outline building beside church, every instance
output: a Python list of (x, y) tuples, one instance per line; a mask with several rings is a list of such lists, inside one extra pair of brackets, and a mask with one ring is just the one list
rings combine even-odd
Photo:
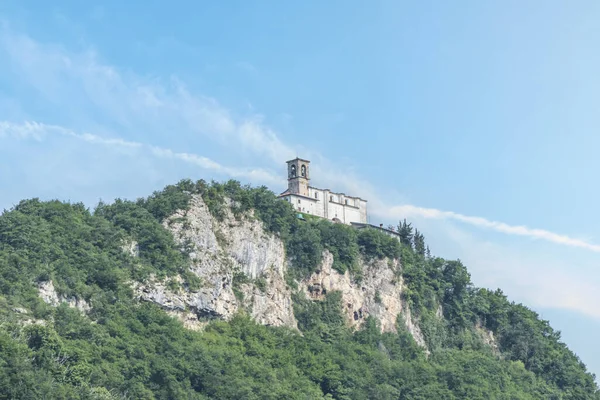
[(367, 213), (367, 201), (358, 197), (346, 195), (347, 194), (333, 192), (328, 189), (320, 189), (310, 186), (310, 161), (298, 158), (287, 161), (288, 185), (288, 189), (278, 196), (286, 201), (290, 202), (296, 211), (350, 225), (353, 223), (360, 223), (365, 224), (368, 222)]

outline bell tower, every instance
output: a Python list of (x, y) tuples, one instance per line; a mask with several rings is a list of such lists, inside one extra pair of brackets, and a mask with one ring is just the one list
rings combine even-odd
[(308, 191), (310, 177), (309, 172), (309, 167), (310, 161), (298, 158), (288, 161), (287, 160), (288, 172), (288, 189), (291, 193), (309, 197), (309, 189)]

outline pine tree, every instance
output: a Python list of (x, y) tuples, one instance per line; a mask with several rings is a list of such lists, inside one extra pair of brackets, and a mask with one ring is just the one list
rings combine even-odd
[(407, 223), (405, 218), (402, 223), (399, 223), (398, 228), (398, 232), (400, 236), (401, 243), (407, 246), (412, 248), (413, 242), (413, 229), (411, 223)]
[(426, 250), (425, 240), (423, 235), (417, 230), (415, 228), (414, 238), (413, 236), (414, 248), (416, 252), (416, 253), (422, 256), (425, 256)]

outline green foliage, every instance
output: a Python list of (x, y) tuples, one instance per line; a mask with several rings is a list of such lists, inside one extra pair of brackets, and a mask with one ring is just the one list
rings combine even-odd
[(341, 300), (341, 292), (328, 292), (325, 297), (325, 300), (321, 302), (314, 302), (304, 297), (302, 293), (295, 294), (294, 301), (294, 313), (298, 322), (299, 328), (303, 331), (316, 331), (321, 329), (325, 326), (329, 328), (336, 327), (341, 334), (344, 327), (344, 320), (341, 311), (342, 307)]
[(317, 269), (322, 260), (323, 246), (320, 231), (316, 229), (311, 224), (303, 223), (294, 225), (293, 233), (286, 242), (286, 253), (294, 268), (293, 272), (295, 276), (304, 277), (309, 275)]
[[(358, 262), (360, 254), (368, 258), (397, 258), (401, 250), (398, 241), (376, 230), (367, 229), (358, 232), (347, 225), (337, 224), (312, 216), (307, 216), (307, 221), (298, 220), (295, 212), (289, 203), (279, 200), (274, 194), (264, 187), (255, 188), (240, 185), (238, 181), (229, 181), (222, 184), (213, 182), (209, 185), (203, 185), (201, 194), (215, 218), (223, 218), (225, 210), (222, 206), (227, 198), (231, 200), (231, 210), (237, 217), (253, 212), (255, 217), (261, 220), (268, 231), (280, 236), (284, 241), (287, 255), (294, 267), (293, 276), (298, 279), (307, 276), (317, 269), (321, 262), (322, 253), (325, 249), (332, 253), (334, 260), (333, 268), (342, 273), (348, 270), (356, 276), (361, 274)], [(174, 187), (188, 186), (180, 183)]]
[(238, 301), (243, 301), (244, 299), (244, 295), (241, 289), (241, 285), (250, 283), (251, 281), (249, 277), (242, 272), (236, 272), (233, 277), (232, 280), (232, 288), (235, 296)]
[(397, 239), (391, 237), (375, 229), (363, 229), (358, 232), (357, 241), (362, 254), (371, 259), (376, 258), (380, 259), (385, 258), (395, 259), (400, 258), (401, 250), (401, 246)]
[(197, 193), (201, 193), (205, 190), (206, 186), (205, 182), (201, 180), (195, 183), (190, 180), (183, 180), (175, 185), (168, 185), (161, 191), (157, 191), (147, 198), (138, 200), (138, 203), (148, 210), (159, 222), (172, 215), (178, 210), (183, 210), (187, 209), (193, 194)]
[(426, 247), (424, 235), (421, 233), (416, 229), (413, 238), (414, 249), (417, 254), (423, 257), (426, 255), (427, 249)]
[(383, 303), (382, 302), (382, 300), (381, 295), (379, 290), (378, 289), (375, 293), (374, 297), (374, 301), (379, 304)]
[(335, 224), (325, 220), (318, 220), (315, 225), (320, 234), (321, 242), (322, 246), (332, 254), (334, 262), (332, 267), (342, 274), (348, 270), (355, 272), (358, 267), (359, 245), (358, 247), (356, 230), (346, 225), (340, 224)]
[[(142, 202), (133, 202), (117, 199), (112, 205), (99, 204), (95, 211), (96, 216), (108, 221), (119, 228), (136, 241), (139, 249), (139, 256), (141, 260), (151, 267), (139, 272), (151, 273), (157, 273), (159, 277), (163, 277), (167, 274), (181, 273), (187, 269), (188, 263), (184, 254), (176, 247), (173, 237), (149, 211), (143, 207)], [(135, 278), (146, 278), (142, 275)]]
[(265, 278), (263, 277), (259, 277), (255, 279), (254, 283), (257, 288), (262, 292), (266, 292), (267, 286), (267, 282)]
[[(500, 290), (492, 291), (473, 287), (466, 267), (459, 261), (452, 261), (424, 256), (411, 246), (402, 245), (403, 274), (407, 288), (404, 294), (413, 310), (418, 315), (422, 332), (430, 350), (435, 354), (457, 349), (489, 353), (490, 349), (482, 343), (476, 330), (479, 326), (492, 332), (497, 340), (499, 349), (504, 358), (517, 362), (526, 370), (543, 379), (551, 392), (561, 393), (559, 398), (548, 394), (546, 398), (581, 399), (598, 398), (597, 387), (591, 374), (585, 373), (585, 366), (560, 340), (560, 334), (552, 329), (546, 321), (541, 321), (535, 313), (523, 306), (509, 302)], [(435, 314), (443, 309), (443, 318)]]
[(400, 241), (402, 245), (409, 247), (413, 246), (413, 229), (412, 224), (408, 223), (407, 222), (405, 218), (398, 226), (398, 232), (400, 237)]
[[(423, 235), (405, 222), (400, 225), (403, 243), (374, 229), (358, 230), (321, 220), (299, 221), (291, 207), (264, 188), (243, 187), (233, 180), (224, 184), (184, 181), (135, 202), (118, 200), (112, 205), (100, 204), (93, 214), (81, 204), (27, 200), (0, 216), (0, 399), (284, 399), (599, 399), (595, 381), (577, 357), (560, 340), (560, 335), (528, 308), (509, 302), (502, 292), (474, 288), (464, 264), (429, 256)], [(261, 326), (240, 314), (228, 322), (212, 321), (203, 332), (189, 331), (155, 305), (135, 300), (129, 282), (153, 275), (163, 277), (176, 289), (200, 290), (203, 282), (188, 270), (189, 258), (161, 223), (178, 210), (185, 211), (194, 195), (200, 194), (217, 219), (228, 213), (226, 198), (231, 199), (230, 209), (237, 218), (259, 218), (267, 230), (283, 239), (292, 267), (285, 279), (294, 287), (294, 281), (317, 270), (325, 248), (335, 256), (334, 269), (359, 275), (359, 258), (399, 258), (406, 288), (404, 293), (431, 353), (428, 358), (398, 317), (398, 333), (382, 333), (377, 321), (369, 316), (358, 331), (349, 328), (342, 313), (342, 294), (328, 291), (323, 301), (308, 300), (298, 291), (292, 299), (299, 330)], [(52, 280), (60, 296), (73, 296), (88, 301), (92, 308), (86, 315), (64, 304), (50, 308), (38, 298), (37, 283)], [(233, 277), (234, 292), (248, 282), (265, 291), (268, 282), (262, 277), (252, 280), (240, 273)], [(478, 339), (481, 328), (494, 332), (500, 357)], [(139, 244), (139, 258), (126, 253), (122, 247), (133, 240)], [(184, 278), (183, 286), (177, 285), (176, 275)], [(28, 313), (14, 310), (23, 306)]]
[(186, 269), (181, 275), (183, 279), (188, 290), (192, 292), (196, 292), (199, 291), (203, 284), (202, 279), (195, 274), (190, 271)]

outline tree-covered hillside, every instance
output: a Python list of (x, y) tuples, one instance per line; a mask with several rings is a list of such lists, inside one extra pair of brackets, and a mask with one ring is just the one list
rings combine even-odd
[[(374, 230), (360, 230), (318, 219), (299, 220), (291, 207), (265, 188), (244, 187), (233, 181), (222, 184), (186, 180), (138, 201), (118, 200), (89, 210), (83, 205), (52, 201), (26, 200), (0, 215), (0, 399), (504, 399), (600, 399), (594, 379), (577, 357), (560, 340), (560, 334), (525, 306), (512, 303), (500, 291), (474, 288), (463, 263), (430, 256), (424, 236), (404, 221), (397, 226), (402, 238), (400, 242)], [(194, 195), (201, 195), (213, 215), (221, 219), (227, 206), (240, 218), (259, 218), (269, 232), (282, 238), (289, 261), (287, 281), (291, 288), (318, 268), (324, 249), (334, 254), (334, 269), (349, 272), (356, 281), (361, 281), (360, 258), (400, 258), (398, 273), (406, 286), (404, 295), (423, 332), (427, 348), (419, 346), (401, 322), (396, 333), (381, 333), (376, 320), (369, 317), (359, 330), (352, 330), (344, 323), (340, 293), (329, 291), (323, 301), (308, 300), (298, 290), (294, 296), (294, 311), (299, 330), (258, 325), (242, 312), (230, 321), (212, 320), (202, 332), (189, 330), (156, 305), (138, 300), (134, 294), (131, 282), (180, 275), (189, 291), (203, 284), (189, 268), (188, 249), (180, 247), (160, 222), (180, 209), (185, 209)], [(39, 282), (52, 282), (63, 302), (55, 308), (40, 299)], [(85, 312), (68, 305), (68, 300), (77, 298), (91, 307)], [(122, 248), (132, 239), (139, 245), (136, 257)], [(483, 341), (481, 331), (491, 335), (493, 343)]]

